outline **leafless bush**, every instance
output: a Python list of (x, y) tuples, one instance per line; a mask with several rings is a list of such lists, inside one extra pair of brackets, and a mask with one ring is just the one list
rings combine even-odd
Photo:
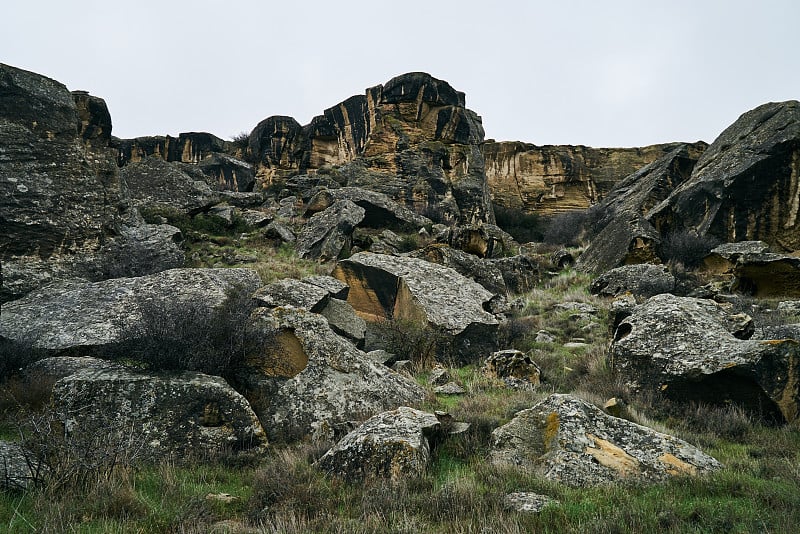
[(714, 247), (719, 244), (719, 240), (713, 236), (707, 235), (700, 236), (692, 231), (686, 230), (671, 232), (662, 241), (660, 245), (660, 255), (663, 261), (674, 264), (678, 263), (687, 268), (693, 268), (699, 266)]
[(374, 339), (372, 348), (379, 348), (396, 355), (396, 360), (410, 360), (415, 368), (419, 370), (430, 369), (438, 361), (447, 361), (453, 358), (455, 349), (452, 337), (433, 328), (416, 321), (396, 319), (378, 321), (370, 325), (371, 334)]

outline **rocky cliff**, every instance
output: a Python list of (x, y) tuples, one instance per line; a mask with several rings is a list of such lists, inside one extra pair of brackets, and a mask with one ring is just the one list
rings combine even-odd
[(142, 268), (152, 270), (182, 262), (182, 255), (164, 230), (144, 225), (129, 205), (117, 171), (115, 150), (110, 147), (111, 122), (105, 102), (82, 91), (73, 94), (61, 83), (31, 72), (0, 64), (0, 255), (3, 265), (3, 285), (0, 302), (15, 298), (55, 278), (72, 277), (101, 278), (110, 274), (126, 275), (109, 259), (124, 251), (130, 265), (137, 264), (137, 259), (146, 255), (152, 264)]
[[(487, 177), (494, 204), (506, 208), (549, 215), (560, 212), (585, 208), (603, 199), (620, 180), (663, 156), (676, 148), (680, 143), (659, 144), (638, 148), (594, 148), (583, 146), (546, 145), (540, 146), (519, 142), (499, 142), (489, 141), (482, 145)], [(698, 142), (688, 146), (694, 151), (701, 152), (707, 147), (706, 143)]]
[(367, 89), (364, 95), (354, 96), (332, 107), (303, 127), (291, 117), (277, 116), (267, 118), (258, 124), (249, 137), (248, 155), (256, 162), (257, 179), (262, 187), (282, 187), (287, 177), (299, 174), (329, 174), (341, 185), (362, 187), (383, 193), (420, 213), (424, 213), (439, 221), (469, 223), (494, 221), (480, 146), (484, 136), (480, 117), (466, 108), (464, 94), (455, 90), (446, 82), (424, 73), (409, 73), (392, 79), (385, 84)]

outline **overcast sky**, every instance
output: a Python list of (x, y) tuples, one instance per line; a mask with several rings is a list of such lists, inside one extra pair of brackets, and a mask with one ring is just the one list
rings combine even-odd
[(303, 125), (330, 106), (405, 72), (425, 71), (466, 93), (467, 106), (482, 116), (487, 138), (547, 144), (581, 144), (593, 146), (637, 146), (670, 141), (711, 141), (742, 113), (764, 102), (800, 99), (800, 0), (522, 1), (492, 0), (316, 1), (196, 0), (192, 1), (16, 0), (4, 3), (0, 20), (0, 62), (41, 73), (76, 89), (84, 89), (106, 100), (112, 116), (114, 134), (123, 138), (204, 130), (225, 138), (250, 129), (270, 115), (292, 115)]

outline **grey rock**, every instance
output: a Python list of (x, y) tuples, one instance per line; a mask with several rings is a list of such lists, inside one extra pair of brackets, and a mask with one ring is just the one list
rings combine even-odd
[(782, 301), (778, 303), (777, 307), (777, 311), (785, 315), (800, 316), (800, 301), (796, 300), (791, 301)]
[(227, 292), (237, 287), (254, 292), (261, 284), (258, 274), (250, 269), (173, 269), (144, 277), (115, 279), (92, 283), (77, 281), (52, 284), (29, 294), (23, 298), (4, 305), (0, 321), (0, 336), (23, 342), (33, 342), (34, 347), (55, 351), (69, 349), (99, 347), (119, 342), (124, 331), (141, 320), (140, 303), (146, 301), (171, 302), (176, 299), (204, 303), (210, 307), (221, 305), (227, 297)]
[(223, 205), (221, 204), (210, 207), (207, 211), (207, 215), (221, 219), (230, 226), (232, 224), (237, 211), (233, 206)]
[(180, 461), (198, 457), (215, 457), (233, 451), (258, 451), (267, 445), (266, 436), (255, 414), (246, 400), (221, 378), (190, 372), (173, 375), (138, 373), (121, 370), (90, 371), (74, 373), (56, 382), (53, 388), (54, 411), (62, 417), (67, 441), (106, 432), (108, 441), (130, 440), (144, 460), (170, 459)]
[(284, 441), (306, 438), (325, 429), (341, 436), (349, 427), (349, 422), (399, 406), (420, 402), (424, 397), (424, 390), (412, 380), (374, 362), (349, 342), (334, 333), (323, 316), (292, 308), (277, 308), (273, 310), (259, 309), (252, 315), (254, 328), (272, 333), (272, 342), (265, 345), (262, 353), (250, 355), (246, 366), (237, 377), (237, 382), (250, 400), (271, 440)]
[(547, 496), (529, 492), (516, 492), (505, 495), (504, 502), (507, 508), (523, 513), (539, 513), (546, 507), (560, 504), (559, 501)]
[(143, 224), (133, 226), (124, 225), (118, 228), (116, 234), (106, 241), (101, 250), (101, 260), (93, 279), (101, 279), (143, 276), (181, 267), (185, 264), (184, 253), (180, 245), (184, 240), (179, 228), (166, 224), (156, 225)]
[(23, 369), (22, 376), (28, 382), (36, 382), (38, 388), (47, 383), (53, 384), (60, 379), (78, 372), (96, 372), (118, 370), (125, 369), (121, 364), (92, 357), (80, 356), (64, 356), (60, 357), (48, 357), (34, 362)]
[(264, 235), (269, 238), (278, 239), (283, 242), (288, 243), (294, 243), (296, 240), (296, 236), (289, 227), (289, 226), (279, 221), (272, 221), (264, 228)]
[(588, 303), (576, 301), (565, 301), (553, 305), (553, 309), (575, 312), (579, 314), (592, 315), (596, 315), (598, 311), (596, 307)]
[(500, 295), (506, 295), (509, 291), (500, 268), (477, 256), (443, 244), (433, 244), (422, 249), (411, 253), (410, 256), (448, 267), (453, 269), (462, 275), (472, 279), (491, 292)]
[(459, 358), (466, 361), (483, 352), (494, 350), (494, 338), (498, 323), (497, 319), (483, 308), (495, 296), (478, 284), (462, 276), (452, 269), (415, 258), (366, 253), (358, 253), (338, 263), (332, 275), (350, 285), (348, 301), (361, 315), (369, 320), (396, 318), (417, 320), (453, 337)]
[(422, 474), (426, 469), (431, 459), (431, 452), (441, 432), (441, 425), (436, 415), (406, 407), (399, 408), (376, 415), (366, 421), (359, 427), (347, 435), (317, 461), (316, 466), (334, 476), (353, 481), (358, 481), (371, 478), (385, 478), (395, 482), (405, 477)]
[(253, 166), (246, 162), (223, 153), (216, 152), (208, 155), (196, 163), (202, 172), (210, 178), (212, 182), (216, 184), (216, 189), (222, 189), (229, 190), (233, 192), (247, 192), (252, 191), (255, 181)]
[(437, 386), (443, 385), (452, 380), (452, 377), (450, 373), (446, 368), (436, 366), (431, 372), (428, 378), (428, 383), (432, 385)]
[(396, 356), (393, 354), (381, 349), (380, 349), (367, 352), (366, 355), (369, 359), (375, 363), (380, 365), (384, 365), (388, 366), (392, 363)]
[(661, 482), (675, 476), (698, 475), (710, 473), (722, 467), (719, 462), (686, 442), (643, 426), (607, 415), (597, 407), (570, 395), (554, 394), (529, 409), (519, 412), (512, 421), (493, 431), (491, 439), (490, 459), (495, 464), (516, 466), (534, 471), (543, 477), (575, 487), (622, 483)]
[(373, 228), (387, 228), (395, 230), (401, 230), (414, 231), (432, 224), (431, 220), (397, 203), (382, 193), (358, 187), (343, 187), (320, 191), (309, 201), (306, 211), (306, 215), (313, 214), (328, 208), (338, 201), (347, 200), (352, 202), (365, 210), (362, 226)]
[(412, 362), (409, 360), (396, 360), (391, 366), (392, 370), (396, 372), (405, 374), (410, 375), (412, 368)]
[(336, 333), (349, 339), (359, 348), (363, 348), (365, 343), (366, 331), (366, 322), (360, 317), (356, 313), (354, 309), (348, 302), (334, 298), (330, 298), (327, 303), (320, 313), (327, 319), (330, 326)]
[(308, 284), (296, 279), (284, 278), (260, 288), (252, 295), (258, 305), (272, 308), (280, 306), (291, 306), (316, 313), (320, 313), (328, 304), (331, 294), (326, 290), (316, 285)]
[(514, 256), (485, 260), (488, 264), (498, 269), (509, 292), (517, 294), (529, 292), (543, 280), (545, 272), (542, 266), (530, 257), (523, 255), (518, 255)]
[(535, 341), (538, 343), (553, 343), (557, 340), (553, 335), (548, 332), (544, 330), (541, 330), (536, 333)]
[(45, 468), (39, 464), (32, 453), (24, 449), (21, 445), (17, 443), (0, 440), (0, 490), (25, 490), (32, 486), (45, 472), (41, 471)]
[(302, 281), (322, 288), (329, 292), (332, 298), (342, 300), (346, 300), (349, 292), (349, 286), (343, 282), (331, 276), (319, 275), (312, 275), (303, 278)]
[(292, 195), (280, 199), (279, 203), (278, 216), (287, 219), (292, 219), (299, 216), (298, 201), (297, 197)]
[(312, 216), (307, 222), (297, 240), (297, 250), (300, 257), (327, 260), (337, 259), (341, 253), (349, 247), (353, 230), (364, 218), (365, 210), (348, 200), (336, 202), (329, 208)]
[(443, 385), (437, 386), (434, 389), (434, 393), (442, 395), (462, 395), (466, 393), (466, 390), (462, 386), (455, 382), (451, 381)]
[(659, 261), (657, 250), (662, 238), (659, 233), (648, 220), (638, 214), (614, 219), (601, 230), (592, 240), (589, 245), (577, 259), (576, 268), (585, 272), (594, 273), (601, 273), (622, 265), (638, 263), (651, 263)]
[(189, 214), (195, 214), (207, 210), (220, 201), (220, 195), (213, 190), (207, 177), (193, 165), (169, 162), (157, 157), (149, 157), (137, 162), (127, 164), (120, 171), (120, 178), (126, 185), (128, 193), (135, 207), (150, 209), (170, 209)]
[(739, 339), (752, 333), (752, 322), (748, 315), (729, 313), (713, 301), (664, 294), (655, 296), (636, 308), (617, 327), (610, 351), (610, 361), (613, 368), (632, 389), (662, 396), (679, 403), (698, 402), (715, 405), (732, 403), (770, 422), (793, 421), (797, 416), (800, 397), (794, 386), (800, 378), (798, 371), (800, 345), (795, 341)]
[(510, 349), (494, 352), (488, 357), (484, 363), (483, 370), (484, 374), (492, 378), (503, 380), (510, 378), (527, 382), (533, 386), (539, 385), (540, 381), (541, 373), (539, 366), (527, 355), (519, 350)]
[(664, 265), (640, 264), (622, 266), (609, 270), (595, 279), (590, 285), (589, 290), (591, 294), (614, 297), (629, 292), (635, 296), (647, 298), (662, 293), (669, 293), (675, 290), (676, 284), (675, 278)]

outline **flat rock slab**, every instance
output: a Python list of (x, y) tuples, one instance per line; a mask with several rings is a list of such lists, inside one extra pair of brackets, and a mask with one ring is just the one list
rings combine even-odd
[(228, 292), (237, 288), (250, 292), (255, 291), (261, 284), (258, 274), (250, 269), (173, 269), (144, 277), (115, 279), (92, 283), (77, 281), (52, 284), (29, 294), (23, 298), (4, 305), (0, 319), (0, 335), (21, 342), (30, 342), (35, 347), (55, 351), (81, 347), (102, 346), (120, 341), (123, 331), (141, 319), (140, 301), (161, 301), (168, 302), (180, 299), (205, 303), (210, 307), (222, 305)]
[(535, 471), (547, 479), (561, 482), (572, 487), (583, 487), (623, 482), (660, 482), (674, 476), (685, 476), (706, 474), (721, 468), (721, 463), (684, 441), (643, 426), (607, 415), (599, 408), (571, 395), (554, 394), (531, 408), (520, 412), (510, 422), (492, 432), (490, 458), (496, 464), (517, 466)]

